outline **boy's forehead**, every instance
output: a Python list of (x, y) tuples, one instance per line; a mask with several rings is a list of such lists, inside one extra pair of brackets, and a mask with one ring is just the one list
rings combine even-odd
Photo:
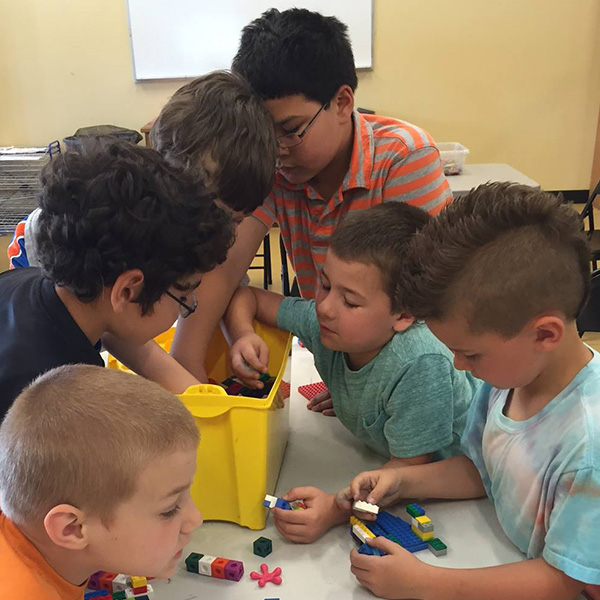
[(314, 112), (319, 109), (321, 105), (316, 100), (311, 100), (302, 94), (296, 94), (285, 97), (265, 100), (265, 106), (271, 115), (276, 125), (285, 125), (286, 122), (301, 118), (312, 117)]

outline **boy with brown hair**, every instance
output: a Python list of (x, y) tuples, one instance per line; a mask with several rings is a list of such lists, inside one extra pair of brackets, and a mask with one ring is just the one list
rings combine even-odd
[[(385, 468), (403, 464), (420, 464), (456, 454), (466, 419), (467, 408), (479, 384), (471, 375), (453, 370), (451, 354), (422, 323), (417, 323), (403, 305), (401, 273), (409, 240), (428, 220), (428, 213), (404, 203), (393, 202), (380, 205), (348, 216), (331, 238), (316, 299), (287, 298), (261, 289), (240, 287), (232, 299), (225, 320), (233, 343), (230, 356), (235, 373), (251, 386), (262, 387), (257, 373), (266, 371), (269, 349), (253, 328), (253, 319), (295, 333), (314, 355), (316, 368), (331, 392), (334, 414), (350, 432), (387, 460)], [(332, 526), (347, 519), (350, 512), (338, 509), (334, 496), (312, 487), (294, 488), (284, 498), (289, 501), (303, 499), (309, 508), (303, 511), (274, 510), (275, 524), (282, 535), (294, 542), (312, 542)]]
[(304, 9), (269, 9), (243, 29), (239, 48), (232, 64), (232, 70), (244, 77), (264, 103), (274, 122), (279, 150), (279, 166), (273, 189), (261, 207), (241, 223), (226, 262), (207, 277), (197, 293), (202, 316), (193, 317), (179, 327), (172, 348), (172, 355), (200, 379), (205, 379), (203, 362), (213, 332), (268, 230), (276, 221), (295, 272), (301, 296), (310, 299), (315, 297), (320, 270), (324, 263), (331, 234), (349, 213), (390, 201), (401, 201), (435, 214), (452, 198), (434, 141), (426, 131), (405, 121), (377, 115), (362, 115), (355, 110), (354, 95), (358, 82), (347, 27), (337, 19)]
[(412, 313), (425, 320), (433, 333), (453, 351), (456, 368), (467, 370), (487, 382), (472, 402), (461, 444), (466, 454), (431, 464), (366, 472), (356, 477), (349, 488), (339, 493), (339, 503), (346, 508), (354, 498), (389, 506), (402, 498), (476, 498), (488, 494), (506, 534), (530, 561), (477, 569), (447, 569), (425, 564), (397, 545), (379, 538), (370, 544), (388, 553), (384, 558), (351, 554), (352, 571), (360, 582), (377, 595), (387, 598), (526, 600), (565, 600), (575, 597), (588, 584), (600, 585), (600, 567), (596, 541), (600, 532), (600, 402), (600, 356), (582, 342), (574, 322), (588, 294), (589, 252), (577, 213), (549, 193), (517, 184), (482, 185), (447, 207), (415, 236), (410, 248), (404, 298)]
[[(244, 79), (227, 71), (215, 71), (193, 80), (177, 90), (160, 112), (151, 131), (152, 146), (171, 162), (199, 170), (204, 176), (205, 182), (220, 202), (232, 211), (242, 214), (250, 213), (263, 202), (272, 189), (275, 173), (276, 151), (275, 133), (269, 113)], [(39, 266), (35, 234), (41, 209), (37, 209), (18, 224), (8, 249), (10, 268)]]
[(193, 417), (175, 395), (140, 377), (87, 365), (61, 366), (41, 376), (17, 398), (0, 426), (0, 597), (43, 600), (81, 600), (87, 579), (98, 570), (166, 578), (172, 575), (193, 530), (201, 524), (203, 519), (190, 498), (190, 488), (196, 469), (196, 453), (199, 436)]

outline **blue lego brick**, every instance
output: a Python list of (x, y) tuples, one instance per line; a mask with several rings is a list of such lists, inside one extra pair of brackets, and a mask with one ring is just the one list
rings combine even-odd
[(370, 522), (369, 527), (376, 536), (382, 536), (395, 542), (411, 552), (415, 552), (427, 549), (428, 543), (421, 540), (411, 529), (411, 525), (402, 519), (382, 510), (379, 514), (375, 522)]
[(415, 503), (411, 503), (413, 504), (409, 504), (406, 508), (407, 513), (412, 517), (423, 516), (425, 515), (425, 510), (419, 505)]
[(291, 506), (290, 506), (289, 502), (286, 501), (278, 497), (276, 502), (275, 507), (280, 508), (286, 510), (291, 510)]

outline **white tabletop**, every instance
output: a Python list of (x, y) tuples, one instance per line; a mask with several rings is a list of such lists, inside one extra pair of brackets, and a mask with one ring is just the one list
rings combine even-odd
[[(246, 572), (239, 583), (186, 573), (183, 558), (181, 568), (169, 583), (162, 581), (153, 582), (156, 600), (232, 599), (257, 600), (276, 598), (283, 600), (307, 600), (373, 599), (373, 595), (359, 585), (349, 569), (349, 553), (355, 545), (346, 525), (336, 527), (312, 545), (297, 545), (282, 539), (269, 519), (264, 531), (252, 531), (230, 523), (210, 522), (203, 524), (193, 535), (193, 539), (184, 551), (184, 559), (191, 551), (243, 561)], [(346, 430), (336, 419), (307, 411), (305, 399), (297, 392), (298, 385), (320, 381), (320, 377), (314, 368), (311, 354), (294, 342), (292, 353), (291, 432), (276, 492), (279, 496), (295, 485), (314, 485), (333, 493), (347, 485), (356, 473), (382, 465), (383, 459), (367, 449)], [(474, 501), (421, 502), (434, 524), (436, 534), (449, 547), (447, 556), (437, 558), (427, 550), (416, 553), (421, 560), (446, 567), (482, 567), (523, 560), (523, 556), (502, 532), (489, 500), (483, 499)], [(279, 587), (269, 583), (262, 590), (248, 575), (264, 561), (272, 571), (277, 565), (282, 568), (282, 583)], [(253, 555), (252, 544), (261, 535), (273, 540), (273, 553), (264, 559)], [(391, 510), (394, 514), (406, 516), (404, 504)]]
[(481, 184), (489, 182), (514, 182), (533, 187), (540, 187), (538, 183), (507, 164), (498, 163), (470, 164), (466, 163), (464, 167), (463, 171), (460, 175), (446, 176), (454, 196), (463, 194), (475, 187)]

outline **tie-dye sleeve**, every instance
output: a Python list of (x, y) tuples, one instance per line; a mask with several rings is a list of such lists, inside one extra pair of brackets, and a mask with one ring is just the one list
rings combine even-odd
[(543, 557), (549, 564), (562, 571), (570, 577), (579, 581), (596, 585), (600, 584), (600, 555), (598, 551), (598, 539), (600, 539), (600, 471), (592, 466), (575, 471), (563, 473), (558, 483), (549, 520), (543, 553)]

